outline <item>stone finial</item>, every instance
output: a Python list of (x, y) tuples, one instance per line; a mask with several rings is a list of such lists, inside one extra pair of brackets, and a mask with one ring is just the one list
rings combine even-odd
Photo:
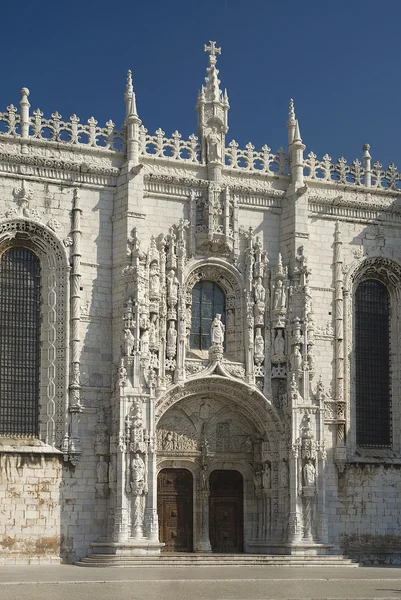
[(289, 123), (295, 123), (295, 115), (294, 104), (294, 100), (291, 98), (289, 102), (289, 120), (288, 118)]
[(288, 146), (289, 144), (290, 146), (294, 139), (296, 124), (295, 112), (293, 99), (290, 99), (289, 106), (289, 114), (287, 123), (288, 137)]
[(126, 90), (124, 95), (124, 99), (126, 106), (126, 117), (133, 116), (137, 117), (136, 99), (135, 94), (133, 89), (132, 76), (132, 71), (128, 69), (127, 77)]
[(298, 120), (296, 120), (295, 125), (295, 130), (293, 140), (293, 142), (302, 142), (302, 140), (300, 132), (299, 124)]
[(206, 43), (204, 46), (204, 51), (209, 53), (209, 63), (210, 65), (215, 64), (217, 60), (216, 57), (217, 54), (221, 55), (221, 48), (217, 48), (216, 46), (216, 42), (214, 41), (209, 41), (209, 47)]

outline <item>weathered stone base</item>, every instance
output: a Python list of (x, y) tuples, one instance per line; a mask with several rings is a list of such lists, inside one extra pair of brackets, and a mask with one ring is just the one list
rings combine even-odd
[(143, 540), (129, 542), (95, 542), (90, 544), (91, 547), (94, 553), (101, 554), (108, 554), (118, 556), (125, 556), (127, 557), (132, 556), (151, 555), (149, 556), (159, 555), (162, 547), (164, 547), (165, 543), (153, 542), (145, 539)]
[(46, 555), (40, 556), (18, 555), (11, 555), (0, 555), (0, 566), (19, 565), (42, 565), (59, 564), (62, 562), (60, 556), (54, 556)]
[(249, 554), (250, 553), (254, 553), (278, 555), (291, 555), (298, 556), (323, 555), (330, 554), (334, 546), (328, 544), (308, 543), (309, 542), (296, 544), (287, 542), (279, 543), (260, 542), (258, 541), (252, 542), (252, 541), (247, 544)]

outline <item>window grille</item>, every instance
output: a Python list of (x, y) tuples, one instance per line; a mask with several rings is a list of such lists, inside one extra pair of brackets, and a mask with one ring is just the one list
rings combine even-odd
[(223, 290), (215, 283), (211, 281), (200, 281), (193, 287), (192, 294), (192, 307), (191, 320), (190, 343), (191, 349), (204, 350), (208, 350), (211, 345), (211, 324), (216, 314), (221, 314), (221, 320), (225, 325), (225, 296)]
[(39, 373), (40, 367), (40, 261), (29, 249), (16, 247), (6, 251), (0, 258), (0, 434), (16, 436), (38, 436), (38, 427)]
[(390, 386), (390, 311), (388, 291), (383, 284), (375, 280), (368, 280), (361, 283), (357, 288), (355, 300), (355, 357), (356, 379), (356, 442), (359, 447), (389, 447), (391, 443), (391, 409)]

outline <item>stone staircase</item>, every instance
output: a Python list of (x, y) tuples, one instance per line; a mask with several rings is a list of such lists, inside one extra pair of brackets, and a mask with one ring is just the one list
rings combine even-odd
[(113, 554), (103, 554), (97, 553), (81, 559), (76, 565), (82, 567), (187, 567), (200, 566), (214, 567), (263, 566), (296, 567), (358, 567), (359, 563), (339, 555), (277, 555), (255, 554), (228, 554), (174, 553), (164, 553), (154, 556), (117, 556)]

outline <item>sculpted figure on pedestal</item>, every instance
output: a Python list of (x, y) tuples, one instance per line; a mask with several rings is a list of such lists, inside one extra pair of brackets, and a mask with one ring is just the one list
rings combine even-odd
[(286, 307), (286, 291), (280, 278), (276, 283), (275, 287), (274, 300), (274, 309), (279, 310), (285, 309)]
[(172, 358), (176, 355), (176, 350), (177, 332), (175, 328), (175, 323), (173, 320), (169, 322), (169, 327), (167, 333), (167, 356), (168, 358)]
[(100, 456), (99, 461), (97, 465), (97, 482), (100, 483), (107, 483), (108, 481), (108, 463), (104, 460), (104, 456)]
[(167, 276), (167, 287), (168, 297), (173, 300), (177, 300), (178, 296), (178, 291), (179, 283), (177, 278), (173, 269), (172, 268)]
[(311, 459), (309, 459), (304, 466), (303, 470), (304, 484), (306, 486), (312, 487), (315, 486), (316, 480), (316, 472), (315, 467)]
[(132, 458), (131, 465), (131, 472), (130, 491), (135, 494), (136, 493), (142, 493), (145, 489), (145, 474), (146, 470), (145, 468), (145, 464), (139, 453), (135, 453), (134, 457)]
[(133, 352), (135, 341), (135, 339), (132, 333), (128, 327), (124, 331), (124, 347), (125, 355), (127, 356), (131, 356)]
[(257, 326), (256, 331), (254, 343), (254, 354), (255, 360), (258, 360), (259, 364), (264, 358), (264, 341), (263, 337), (261, 333), (261, 328)]
[(212, 129), (207, 137), (207, 154), (209, 162), (222, 162), (222, 149), (220, 137), (216, 131)]
[(274, 354), (277, 358), (282, 359), (284, 358), (284, 352), (285, 342), (282, 329), (278, 329), (276, 335), (274, 342)]
[(212, 323), (211, 330), (211, 340), (212, 344), (223, 345), (224, 341), (224, 337), (225, 329), (224, 325), (221, 320), (221, 315), (217, 313)]
[(150, 267), (149, 282), (149, 289), (150, 297), (158, 297), (160, 292), (160, 281), (159, 268), (156, 262), (153, 262)]

